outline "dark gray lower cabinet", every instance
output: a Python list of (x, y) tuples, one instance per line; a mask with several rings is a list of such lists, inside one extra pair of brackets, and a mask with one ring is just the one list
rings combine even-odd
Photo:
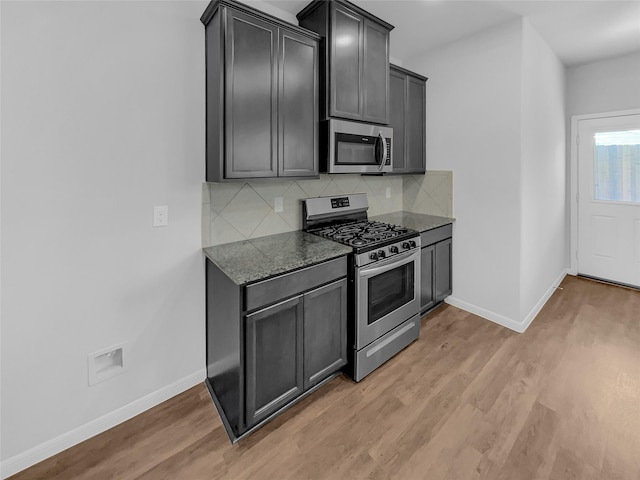
[(435, 293), (435, 302), (438, 303), (444, 300), (452, 291), (451, 273), (452, 253), (452, 240), (450, 237), (449, 239), (439, 242), (435, 246), (435, 285), (434, 289)]
[(434, 270), (435, 260), (435, 245), (429, 245), (421, 249), (421, 311), (426, 311), (435, 305), (434, 280), (435, 268)]
[(237, 285), (209, 260), (207, 264), (207, 384), (230, 438), (234, 442), (315, 388), (347, 364), (347, 260), (345, 256), (254, 283)]
[(267, 308), (246, 316), (245, 323), (246, 391), (246, 420), (248, 425), (254, 425), (289, 402), (303, 392), (303, 383), (302, 359), (303, 351), (303, 305), (302, 296), (295, 298)]
[(450, 224), (421, 233), (421, 313), (426, 312), (444, 300), (452, 292), (451, 262), (452, 264), (452, 228)]
[(254, 425), (296, 398), (305, 390), (315, 385), (346, 364), (346, 285), (346, 278), (246, 316), (245, 323), (246, 395), (246, 419), (248, 427)]
[(306, 389), (316, 384), (346, 364), (347, 343), (346, 339), (347, 301), (347, 281), (345, 279), (320, 288), (304, 295), (304, 388)]

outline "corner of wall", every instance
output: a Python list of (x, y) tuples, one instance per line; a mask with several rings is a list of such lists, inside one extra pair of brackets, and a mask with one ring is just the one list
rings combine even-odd
[(525, 323), (530, 322), (554, 290), (548, 286), (556, 283), (559, 274), (562, 278), (566, 272), (566, 163), (565, 132), (566, 120), (564, 67), (557, 56), (537, 31), (524, 18), (522, 34), (521, 151), (520, 197), (521, 205), (520, 226), (521, 230), (520, 253), (520, 315)]

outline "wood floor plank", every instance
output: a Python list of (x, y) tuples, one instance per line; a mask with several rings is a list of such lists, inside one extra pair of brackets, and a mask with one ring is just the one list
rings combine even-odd
[(559, 448), (556, 454), (549, 480), (581, 480), (583, 477), (583, 472), (585, 469), (585, 464), (571, 451), (565, 448)]
[(567, 277), (524, 334), (519, 334), (446, 304), (423, 318), (421, 338), (358, 384), (345, 377), (338, 377), (236, 445), (231, 445), (206, 388), (202, 384), (124, 423), (15, 475), (12, 480), (114, 479), (121, 480), (256, 480), (413, 479), (482, 480), (573, 480), (640, 480), (640, 292), (574, 277)]
[(533, 406), (529, 415), (510, 453), (498, 479), (503, 480), (510, 480), (516, 478), (523, 480), (539, 478), (539, 474), (549, 459), (549, 450), (556, 432), (558, 420), (554, 411), (537, 402)]
[(477, 472), (478, 466), (483, 457), (481, 453), (471, 447), (467, 446), (453, 459), (451, 465), (444, 478), (448, 479), (465, 480), (472, 480)]

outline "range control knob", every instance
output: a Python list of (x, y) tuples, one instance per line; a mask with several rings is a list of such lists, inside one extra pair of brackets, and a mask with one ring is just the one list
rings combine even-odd
[(403, 242), (402, 244), (402, 248), (405, 249), (409, 249), (411, 247), (409, 242)]
[(410, 241), (409, 243), (411, 248), (416, 248), (416, 246), (417, 246), (415, 241)]
[(379, 250), (377, 254), (378, 256), (378, 258), (385, 258), (386, 254), (387, 253), (383, 250)]
[(390, 252), (391, 253), (395, 254), (399, 251), (397, 246), (394, 245), (389, 248)]
[(372, 260), (378, 260), (378, 253), (374, 252), (372, 252), (371, 254), (370, 252), (369, 258)]

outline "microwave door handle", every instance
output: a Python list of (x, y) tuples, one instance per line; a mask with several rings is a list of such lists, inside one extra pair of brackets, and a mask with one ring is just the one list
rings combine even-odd
[(380, 154), (380, 159), (378, 168), (380, 172), (381, 171), (382, 171), (385, 162), (387, 158), (387, 145), (386, 140), (383, 135), (382, 132), (379, 132), (378, 137), (379, 139), (382, 143), (382, 148)]

